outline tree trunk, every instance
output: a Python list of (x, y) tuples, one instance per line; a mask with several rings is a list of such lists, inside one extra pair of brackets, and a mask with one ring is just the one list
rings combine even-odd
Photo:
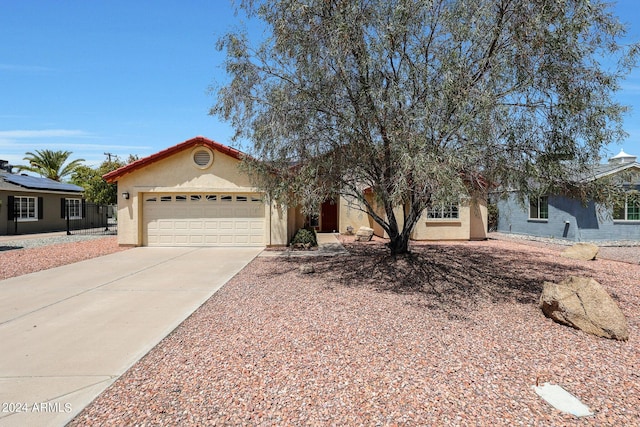
[(404, 232), (404, 229), (403, 232), (392, 236), (390, 236), (390, 241), (388, 244), (392, 255), (398, 255), (405, 254), (409, 252), (408, 248), (409, 240), (409, 234)]

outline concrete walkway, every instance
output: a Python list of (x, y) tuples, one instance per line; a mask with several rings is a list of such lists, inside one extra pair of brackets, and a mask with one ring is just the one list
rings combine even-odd
[(275, 250), (267, 250), (261, 253), (259, 257), (308, 257), (325, 256), (348, 255), (350, 254), (339, 241), (334, 233), (317, 233), (316, 237), (317, 237), (318, 246), (317, 250), (294, 250), (286, 249), (281, 251)]
[(261, 252), (263, 248), (136, 248), (82, 262), (0, 281), (0, 426), (63, 426), (193, 312), (231, 278)]

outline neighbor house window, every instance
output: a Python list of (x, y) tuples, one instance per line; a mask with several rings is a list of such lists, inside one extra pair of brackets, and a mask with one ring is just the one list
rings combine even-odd
[(459, 219), (459, 208), (458, 204), (442, 204), (444, 205), (431, 206), (427, 208), (427, 219)]
[(37, 214), (37, 197), (32, 197), (14, 196), (14, 218), (20, 221), (34, 221), (38, 219)]
[(539, 219), (548, 220), (548, 197), (546, 196), (535, 198), (531, 198), (529, 205), (529, 219)]
[(66, 201), (68, 209), (69, 219), (78, 219), (82, 218), (82, 204), (81, 199), (66, 199)]
[(629, 193), (625, 196), (624, 200), (622, 200), (614, 206), (613, 219), (615, 220), (640, 221), (640, 193), (635, 192)]

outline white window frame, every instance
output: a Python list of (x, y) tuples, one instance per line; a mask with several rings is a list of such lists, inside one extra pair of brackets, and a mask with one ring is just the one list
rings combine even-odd
[(445, 204), (434, 206), (429, 206), (426, 210), (427, 220), (436, 221), (448, 220), (452, 220), (456, 221), (460, 219), (460, 207), (459, 203), (451, 203), (449, 204)]
[(82, 219), (82, 199), (74, 199), (76, 198), (71, 199), (66, 199), (67, 209), (68, 209), (69, 219)]
[[(29, 222), (38, 221), (38, 198), (33, 196), (14, 196), (14, 218), (19, 222)], [(33, 210), (32, 215), (30, 215), (29, 201), (33, 201)], [(23, 211), (23, 205), (22, 200), (26, 200), (26, 210)]]
[[(640, 216), (636, 219), (629, 219), (629, 195), (631, 194), (626, 194), (625, 197), (624, 203), (624, 207), (620, 206), (621, 210), (623, 209), (624, 213), (624, 218), (618, 217), (616, 217), (616, 210), (614, 207), (613, 214), (613, 220), (616, 222), (628, 221), (629, 222), (636, 222), (640, 221)], [(640, 194), (633, 194), (634, 198), (636, 198), (636, 201), (640, 201)]]
[[(549, 211), (548, 196), (541, 196), (536, 198), (530, 198), (529, 200), (528, 219), (535, 221), (548, 221), (549, 217)], [(535, 201), (535, 216), (532, 215), (533, 210), (534, 206)], [(546, 210), (541, 209), (543, 205), (546, 205)], [(546, 218), (541, 216), (546, 213)]]

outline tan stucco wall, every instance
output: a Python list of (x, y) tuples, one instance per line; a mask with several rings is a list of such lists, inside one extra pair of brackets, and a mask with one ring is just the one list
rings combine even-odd
[(487, 238), (488, 226), (488, 209), (486, 200), (473, 200), (470, 211), (470, 239), (475, 240), (483, 240)]
[[(482, 239), (486, 238), (487, 222), (487, 211), (486, 202), (472, 200), (461, 203), (459, 210), (459, 218), (450, 220), (446, 219), (427, 219), (426, 213), (422, 215), (415, 227), (411, 236), (412, 240), (459, 240)], [(372, 227), (376, 236), (387, 237), (383, 229), (368, 215), (352, 207), (356, 202), (348, 201), (343, 198), (340, 203), (339, 220), (340, 233), (344, 233), (348, 225), (354, 227), (355, 232), (361, 226)], [(403, 227), (402, 208), (398, 207), (394, 211), (400, 227)], [(381, 210), (380, 215), (385, 215)]]
[(348, 199), (342, 196), (339, 200), (338, 213), (338, 224), (340, 233), (347, 233), (347, 227), (352, 226), (355, 233), (361, 227), (372, 227), (371, 220), (368, 214), (360, 210), (360, 204), (356, 201), (352, 199)]
[[(248, 176), (237, 168), (241, 161), (214, 150), (214, 163), (208, 168), (203, 170), (195, 166), (192, 159), (193, 149), (186, 149), (181, 152), (120, 177), (118, 181), (118, 241), (120, 245), (129, 245), (140, 246), (142, 242), (142, 194), (147, 193), (172, 193), (178, 191), (183, 192), (256, 193), (256, 189), (251, 186)], [(265, 202), (265, 240), (266, 244), (286, 244), (287, 224), (287, 212), (274, 208), (270, 209)], [(128, 192), (131, 197), (126, 201), (122, 196), (122, 192)]]

